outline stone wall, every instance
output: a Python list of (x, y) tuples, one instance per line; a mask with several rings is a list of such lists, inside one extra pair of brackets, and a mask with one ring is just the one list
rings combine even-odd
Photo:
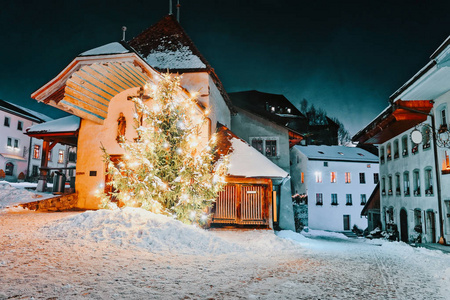
[(23, 204), (19, 205), (24, 208), (28, 208), (29, 210), (50, 211), (61, 211), (70, 210), (76, 207), (78, 198), (76, 193), (68, 194), (60, 195), (50, 198), (38, 201)]
[(297, 204), (293, 203), (294, 214), (295, 226), (296, 232), (300, 232), (304, 229), (303, 228), (308, 226), (308, 205), (306, 204)]

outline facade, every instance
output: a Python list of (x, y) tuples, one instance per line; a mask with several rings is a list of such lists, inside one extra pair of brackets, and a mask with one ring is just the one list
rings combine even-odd
[(390, 98), (390, 105), (376, 118), (372, 122), (353, 137), (354, 141), (366, 144), (378, 144), (380, 151), (380, 166), (381, 220), (385, 230), (392, 224), (399, 229), (401, 241), (410, 242), (420, 233), (422, 242), (446, 244), (450, 238), (450, 173), (449, 152), (448, 148), (450, 144), (448, 128), (449, 128), (450, 86), (448, 79), (450, 75), (450, 37), (430, 56), (430, 62), (394, 93)]
[(291, 177), (293, 193), (307, 196), (308, 214), (308, 226), (313, 229), (337, 231), (351, 231), (354, 225), (361, 229), (365, 229), (368, 225), (367, 219), (360, 216), (361, 211), (378, 182), (378, 157), (360, 148), (340, 146), (294, 146), (291, 150)]
[[(197, 91), (199, 100), (197, 108), (199, 113), (208, 112), (209, 123), (202, 129), (201, 138), (205, 142), (222, 126), (230, 127), (233, 109), (225, 89), (212, 68), (204, 58), (172, 15), (168, 15), (129, 42), (111, 43), (85, 52), (76, 57), (65, 69), (52, 80), (32, 94), (32, 98), (73, 114), (81, 119), (76, 135), (77, 145), (76, 191), (78, 195), (78, 207), (86, 209), (98, 209), (101, 200), (94, 194), (98, 191), (106, 188), (106, 167), (103, 161), (101, 146), (113, 157), (119, 161), (124, 152), (117, 141), (117, 134), (120, 123), (126, 124), (123, 129), (125, 138), (132, 141), (136, 136), (132, 121), (135, 111), (134, 104), (128, 97), (143, 95), (142, 87), (147, 84), (156, 84), (161, 78), (161, 72), (172, 72), (182, 74), (180, 97), (189, 97), (188, 91)], [(259, 203), (266, 206), (272, 203), (273, 194), (271, 190), (274, 185), (271, 176), (254, 174), (251, 178), (255, 179), (254, 186), (263, 185), (270, 186), (269, 192), (255, 193), (262, 199)], [(293, 229), (292, 203), (282, 203), (280, 215), (288, 215), (292, 217), (280, 217), (279, 226), (284, 229)], [(270, 226), (272, 221), (265, 220), (264, 224)], [(242, 178), (251, 176), (230, 174)], [(247, 147), (245, 152), (249, 152), (251, 148)], [(264, 157), (273, 166), (279, 168)], [(266, 180), (270, 180), (270, 184), (266, 184)], [(235, 184), (236, 180), (228, 183)]]
[[(4, 170), (6, 175), (5, 179), (8, 181), (17, 181), (20, 173), (23, 173), (31, 182), (38, 179), (42, 148), (43, 144), (42, 140), (29, 137), (26, 133), (27, 128), (37, 124), (52, 120), (52, 119), (42, 114), (22, 107), (6, 101), (0, 100), (0, 169)], [(61, 144), (56, 144), (49, 155), (50, 162), (49, 166), (54, 168), (67, 166), (68, 162), (68, 147)]]

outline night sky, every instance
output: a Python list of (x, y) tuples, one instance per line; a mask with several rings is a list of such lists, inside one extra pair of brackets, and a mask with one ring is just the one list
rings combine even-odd
[[(362, 1), (238, 0), (181, 0), (181, 24), (197, 46), (216, 71), (228, 92), (254, 89), (265, 92), (283, 94), (296, 105), (304, 98), (325, 110), (329, 116), (339, 118), (353, 135), (368, 123), (388, 105), (388, 97), (429, 61), (429, 57), (449, 34), (450, 24), (450, 1), (384, 1), (387, 5), (376, 3), (381, 1)], [(65, 113), (32, 100), (30, 94), (52, 79), (81, 52), (122, 38), (121, 26), (127, 26), (127, 41), (168, 14), (168, 0), (138, 1), (84, 1), (15, 1), (3, 2), (0, 12), (1, 44), (0, 51), (0, 98), (47, 114), (52, 117), (63, 117)]]

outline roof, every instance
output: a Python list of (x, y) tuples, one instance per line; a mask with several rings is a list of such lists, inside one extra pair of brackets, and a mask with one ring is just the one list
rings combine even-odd
[(298, 133), (299, 133), (307, 129), (304, 127), (306, 118), (284, 95), (267, 93), (254, 90), (245, 91), (229, 93), (229, 95), (233, 105), (246, 111), (259, 116), (276, 124), (287, 128)]
[(301, 152), (310, 160), (327, 160), (342, 161), (363, 162), (378, 163), (378, 157), (363, 149), (357, 147), (335, 146), (328, 146), (324, 145), (318, 146), (313, 145), (305, 146), (299, 146), (297, 145), (293, 147)]
[[(366, 126), (356, 134), (353, 136), (352, 141), (368, 144), (380, 144), (398, 135), (424, 121), (427, 120), (428, 114), (433, 106), (431, 102), (426, 100), (406, 101), (399, 100), (392, 104), (388, 107)], [(412, 109), (417, 112), (410, 111), (406, 109)]]
[(128, 43), (150, 66), (161, 72), (167, 72), (167, 70), (173, 73), (202, 72), (208, 72), (221, 94), (229, 108), (233, 111), (231, 103), (223, 85), (214, 70), (209, 63), (201, 53), (173, 15), (166, 15), (165, 17), (142, 32)]
[(113, 43), (106, 44), (102, 46), (94, 48), (90, 50), (84, 52), (77, 56), (86, 56), (101, 55), (116, 54), (120, 54), (132, 52), (132, 50), (125, 44), (127, 43), (111, 42)]
[(79, 129), (80, 122), (80, 118), (76, 116), (73, 115), (61, 118), (47, 122), (39, 124), (34, 125), (26, 129), (26, 133), (44, 133), (74, 132)]
[(367, 216), (370, 209), (380, 209), (380, 183), (377, 183), (371, 195), (366, 203), (363, 208), (361, 212), (361, 216)]
[(229, 162), (228, 175), (232, 176), (236, 176), (256, 178), (284, 178), (289, 175), (289, 174), (279, 167), (258, 151), (243, 140), (238, 137), (233, 133), (224, 125), (218, 124), (217, 129), (218, 141), (217, 148), (217, 155), (229, 155)]
[(391, 103), (399, 99), (412, 100), (423, 100), (421, 99), (433, 100), (450, 90), (450, 84), (448, 80), (450, 76), (450, 35), (430, 57), (430, 61), (410, 79), (396, 91), (391, 95), (389, 99)]
[(0, 99), (0, 109), (14, 114), (23, 117), (32, 121), (40, 123), (43, 122), (53, 120), (53, 119), (43, 114), (10, 102), (6, 101)]

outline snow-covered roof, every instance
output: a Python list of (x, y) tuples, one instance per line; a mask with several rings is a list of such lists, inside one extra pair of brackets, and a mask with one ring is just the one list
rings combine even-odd
[(116, 54), (129, 53), (130, 51), (131, 50), (125, 48), (121, 43), (117, 42), (111, 42), (113, 43), (106, 44), (102, 46), (91, 49), (80, 54), (79, 56), (88, 56), (99, 55)]
[(146, 59), (147, 63), (155, 68), (162, 69), (166, 68), (171, 69), (203, 69), (207, 67), (196, 54), (195, 56), (189, 47), (179, 44), (178, 49), (171, 51), (160, 46), (161, 50), (152, 50), (145, 59)]
[(46, 133), (69, 132), (76, 132), (79, 128), (80, 122), (80, 118), (76, 116), (72, 115), (40, 124), (33, 125), (27, 129), (27, 133), (37, 133), (37, 132), (41, 133), (45, 132)]
[(307, 146), (297, 146), (299, 145), (293, 147), (302, 153), (310, 159), (319, 160), (331, 160), (354, 161), (378, 163), (378, 157), (371, 153), (363, 149), (357, 147), (335, 146), (327, 146), (323, 145), (317, 146), (313, 145)]
[(242, 140), (237, 138), (230, 139), (232, 152), (229, 157), (230, 164), (228, 171), (229, 175), (235, 176), (254, 177), (284, 178), (289, 174), (286, 172), (271, 161), (261, 153)]
[(0, 107), (7, 111), (11, 111), (15, 114), (19, 115), (37, 122), (49, 121), (53, 120), (53, 119), (43, 114), (24, 107), (8, 101), (2, 100), (0, 100)]

